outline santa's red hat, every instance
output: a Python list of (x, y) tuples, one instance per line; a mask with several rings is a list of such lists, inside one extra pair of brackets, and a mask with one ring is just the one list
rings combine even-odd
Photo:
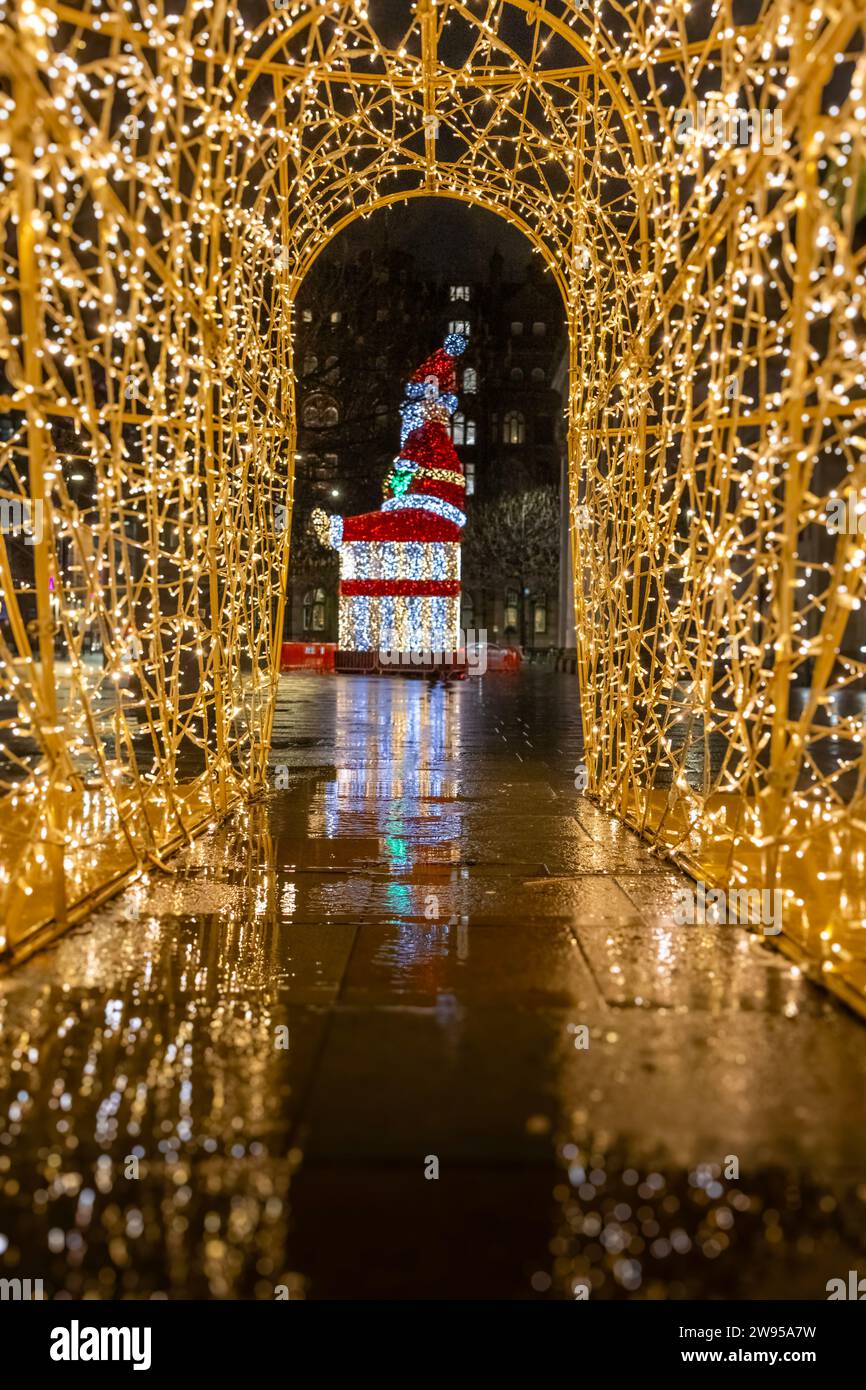
[(466, 339), (460, 334), (454, 333), (447, 336), (443, 347), (436, 350), (417, 368), (410, 378), (411, 382), (424, 382), (430, 376), (435, 376), (441, 394), (456, 392), (456, 376), (455, 365), (457, 357), (465, 351)]

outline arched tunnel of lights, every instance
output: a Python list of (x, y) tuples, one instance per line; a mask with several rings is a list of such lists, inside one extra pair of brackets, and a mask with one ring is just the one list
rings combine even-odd
[[(590, 793), (705, 880), (777, 886), (785, 896), (784, 946), (811, 959), (840, 993), (857, 998), (866, 972), (857, 932), (866, 917), (863, 592), (866, 558), (857, 527), (828, 528), (828, 503), (845, 502), (853, 518), (866, 475), (863, 188), (866, 68), (859, 0), (676, 3), (593, 0), (337, 0), (269, 5), (92, 0), (79, 6), (19, 0), (2, 8), (0, 123), (2, 253), (0, 503), (3, 949), (17, 959), (264, 785), (286, 588), (295, 432), (291, 305), (315, 256), (348, 223), (402, 198), (440, 196), (475, 202), (521, 227), (561, 289), (569, 328), (568, 444), (579, 680)], [(739, 115), (755, 117), (741, 140)]]

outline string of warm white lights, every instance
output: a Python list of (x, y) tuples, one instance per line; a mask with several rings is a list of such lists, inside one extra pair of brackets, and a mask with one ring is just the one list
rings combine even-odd
[(866, 488), (863, 234), (856, 223), (866, 124), (860, 3), (768, 0), (754, 24), (737, 26), (729, 0), (702, 5), (558, 0), (421, 0), (397, 35), (393, 7), (333, 0), (266, 12), (263, 2), (169, 5), (115, 0), (56, 6), (22, 0), (2, 13), (3, 301), (0, 347), (5, 373), (0, 501), (31, 506), (32, 546), (5, 527), (1, 545), (5, 919), (10, 940), (23, 942), (40, 922), (70, 919), (114, 883), (262, 785), (285, 588), (294, 432), (291, 305), (310, 264), (340, 228), (398, 199), (435, 194), (482, 204), (522, 228), (561, 289), (570, 333), (569, 439), (581, 696), (592, 790), (704, 872), (778, 881), (827, 941), (828, 968), (846, 968), (840, 925), (866, 918), (866, 854), (860, 840), (864, 654), (860, 609), (866, 554), (856, 530), (827, 535), (825, 505)]

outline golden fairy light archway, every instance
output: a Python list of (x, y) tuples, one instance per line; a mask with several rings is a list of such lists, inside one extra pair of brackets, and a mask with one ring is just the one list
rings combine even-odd
[[(866, 74), (858, 3), (755, 0), (751, 24), (736, 23), (729, 0), (702, 6), (574, 0), (333, 0), (284, 6), (96, 0), (73, 6), (18, 0), (2, 13), (0, 155), (4, 158), (1, 437), (2, 878), (6, 950), (20, 956), (264, 785), (286, 582), (295, 432), (291, 310), (298, 287), (319, 251), (346, 224), (406, 197), (439, 195), (473, 201), (520, 225), (562, 288), (570, 335), (569, 460), (580, 687), (590, 791), (709, 883), (776, 887), (784, 896), (785, 939), (855, 1002), (863, 985), (858, 929), (866, 918), (866, 859), (861, 841), (864, 554), (855, 517), (866, 461), (862, 184)], [(835, 499), (851, 504), (854, 526), (835, 534), (826, 516)]]

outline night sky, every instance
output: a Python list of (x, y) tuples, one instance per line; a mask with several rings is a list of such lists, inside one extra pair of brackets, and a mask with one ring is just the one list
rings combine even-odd
[(459, 272), (471, 280), (485, 277), (492, 251), (498, 249), (504, 258), (506, 278), (519, 278), (527, 262), (533, 254), (530, 243), (518, 230), (494, 213), (442, 196), (412, 199), (379, 211), (367, 220), (358, 220), (336, 238), (329, 251), (338, 257), (349, 255), (361, 247), (381, 246), (387, 228), (389, 245), (411, 251), (415, 255), (420, 273), (432, 277)]

